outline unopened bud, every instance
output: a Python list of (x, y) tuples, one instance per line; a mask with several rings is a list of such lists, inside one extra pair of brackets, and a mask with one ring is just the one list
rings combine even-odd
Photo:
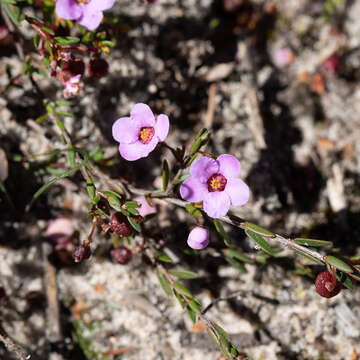
[(114, 261), (115, 262), (119, 264), (124, 265), (128, 263), (131, 260), (132, 254), (131, 250), (124, 246), (120, 246), (115, 248), (111, 251), (111, 255)]
[(87, 259), (91, 256), (91, 249), (89, 245), (82, 245), (78, 247), (77, 247), (73, 253), (73, 258), (76, 263), (80, 262)]
[(197, 226), (190, 232), (187, 241), (188, 246), (192, 248), (192, 249), (201, 250), (205, 248), (208, 245), (209, 241), (209, 231), (205, 228), (201, 226)]
[(130, 236), (133, 232), (133, 231), (132, 227), (127, 218), (127, 217), (120, 212), (117, 212), (112, 215), (111, 222), (111, 228), (117, 235), (126, 237)]
[(316, 276), (315, 284), (316, 290), (319, 295), (326, 298), (330, 298), (335, 296), (341, 291), (342, 287), (342, 284), (335, 278), (334, 280), (334, 275), (327, 271), (322, 271), (324, 272), (319, 273), (317, 277)]

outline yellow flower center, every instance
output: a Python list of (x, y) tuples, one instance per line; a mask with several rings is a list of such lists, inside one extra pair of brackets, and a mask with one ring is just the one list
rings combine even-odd
[(209, 192), (222, 191), (224, 190), (226, 186), (227, 180), (223, 175), (219, 173), (216, 173), (209, 177), (207, 181), (208, 189)]
[(142, 127), (139, 134), (139, 140), (144, 144), (148, 144), (152, 139), (155, 133), (155, 131), (153, 127)]

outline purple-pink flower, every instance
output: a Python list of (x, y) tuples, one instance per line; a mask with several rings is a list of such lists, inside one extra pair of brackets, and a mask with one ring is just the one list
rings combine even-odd
[(150, 205), (144, 196), (140, 196), (142, 197), (138, 197), (134, 198), (135, 201), (140, 204), (140, 207), (138, 208), (137, 209), (139, 213), (142, 217), (144, 217), (148, 215), (156, 213), (156, 208)]
[(236, 177), (240, 174), (241, 167), (239, 162), (234, 156), (227, 154), (222, 154), (215, 160), (209, 157), (203, 157), (194, 161), (190, 168), (190, 177), (183, 182), (180, 188), (180, 193), (182, 198), (190, 202), (199, 202), (203, 201), (203, 208), (207, 215), (213, 218), (219, 218), (226, 215), (231, 205), (236, 206), (244, 205), (249, 199), (249, 187), (240, 179)]
[(85, 27), (89, 30), (93, 30), (97, 28), (101, 22), (103, 18), (103, 11), (111, 8), (114, 4), (116, 0), (57, 0), (56, 5), (55, 11), (59, 17), (68, 20), (75, 20), (81, 25)]
[(119, 150), (121, 156), (127, 160), (132, 161), (148, 156), (149, 153), (154, 150), (158, 143), (164, 141), (168, 133), (169, 127), (169, 121), (168, 116), (161, 114), (155, 118), (149, 106), (138, 102), (132, 109), (129, 117), (120, 118), (113, 123), (112, 132), (113, 138), (120, 143)]
[(188, 246), (192, 248), (192, 249), (201, 250), (205, 248), (208, 245), (209, 241), (209, 231), (205, 228), (201, 226), (197, 226), (190, 232), (187, 241)]

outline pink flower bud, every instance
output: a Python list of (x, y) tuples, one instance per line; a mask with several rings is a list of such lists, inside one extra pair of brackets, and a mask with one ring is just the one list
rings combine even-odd
[(206, 228), (198, 226), (196, 227), (190, 232), (187, 241), (188, 246), (192, 248), (192, 249), (201, 250), (205, 248), (208, 245), (209, 241), (209, 232)]

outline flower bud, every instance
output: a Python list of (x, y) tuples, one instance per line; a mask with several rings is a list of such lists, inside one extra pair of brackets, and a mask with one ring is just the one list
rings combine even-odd
[(90, 60), (88, 67), (88, 71), (90, 75), (95, 77), (100, 78), (106, 75), (108, 72), (109, 65), (108, 64), (104, 59), (99, 58), (95, 58), (95, 59)]
[(73, 253), (73, 258), (76, 263), (80, 262), (87, 259), (91, 256), (91, 249), (89, 245), (82, 245), (78, 247), (77, 247)]
[(130, 236), (133, 232), (133, 231), (132, 227), (127, 218), (127, 217), (120, 212), (117, 212), (112, 215), (111, 222), (111, 228), (117, 235), (126, 237)]
[(60, 77), (63, 79), (59, 79), (64, 82), (65, 82), (77, 75), (83, 76), (85, 69), (85, 65), (82, 59), (75, 59), (75, 60), (71, 60), (64, 62), (64, 63), (61, 70)]
[(115, 248), (111, 251), (111, 255), (114, 261), (115, 262), (119, 264), (124, 265), (128, 263), (131, 260), (132, 254), (131, 250), (124, 246), (120, 246)]
[(208, 245), (209, 241), (209, 232), (206, 228), (199, 226), (190, 231), (187, 241), (188, 246), (192, 248), (192, 249), (201, 250), (205, 248)]
[(315, 284), (316, 290), (319, 295), (323, 297), (330, 298), (335, 296), (341, 291), (342, 285), (337, 279), (334, 279), (334, 275), (327, 271), (322, 271), (324, 272), (319, 273), (317, 277), (316, 276)]

